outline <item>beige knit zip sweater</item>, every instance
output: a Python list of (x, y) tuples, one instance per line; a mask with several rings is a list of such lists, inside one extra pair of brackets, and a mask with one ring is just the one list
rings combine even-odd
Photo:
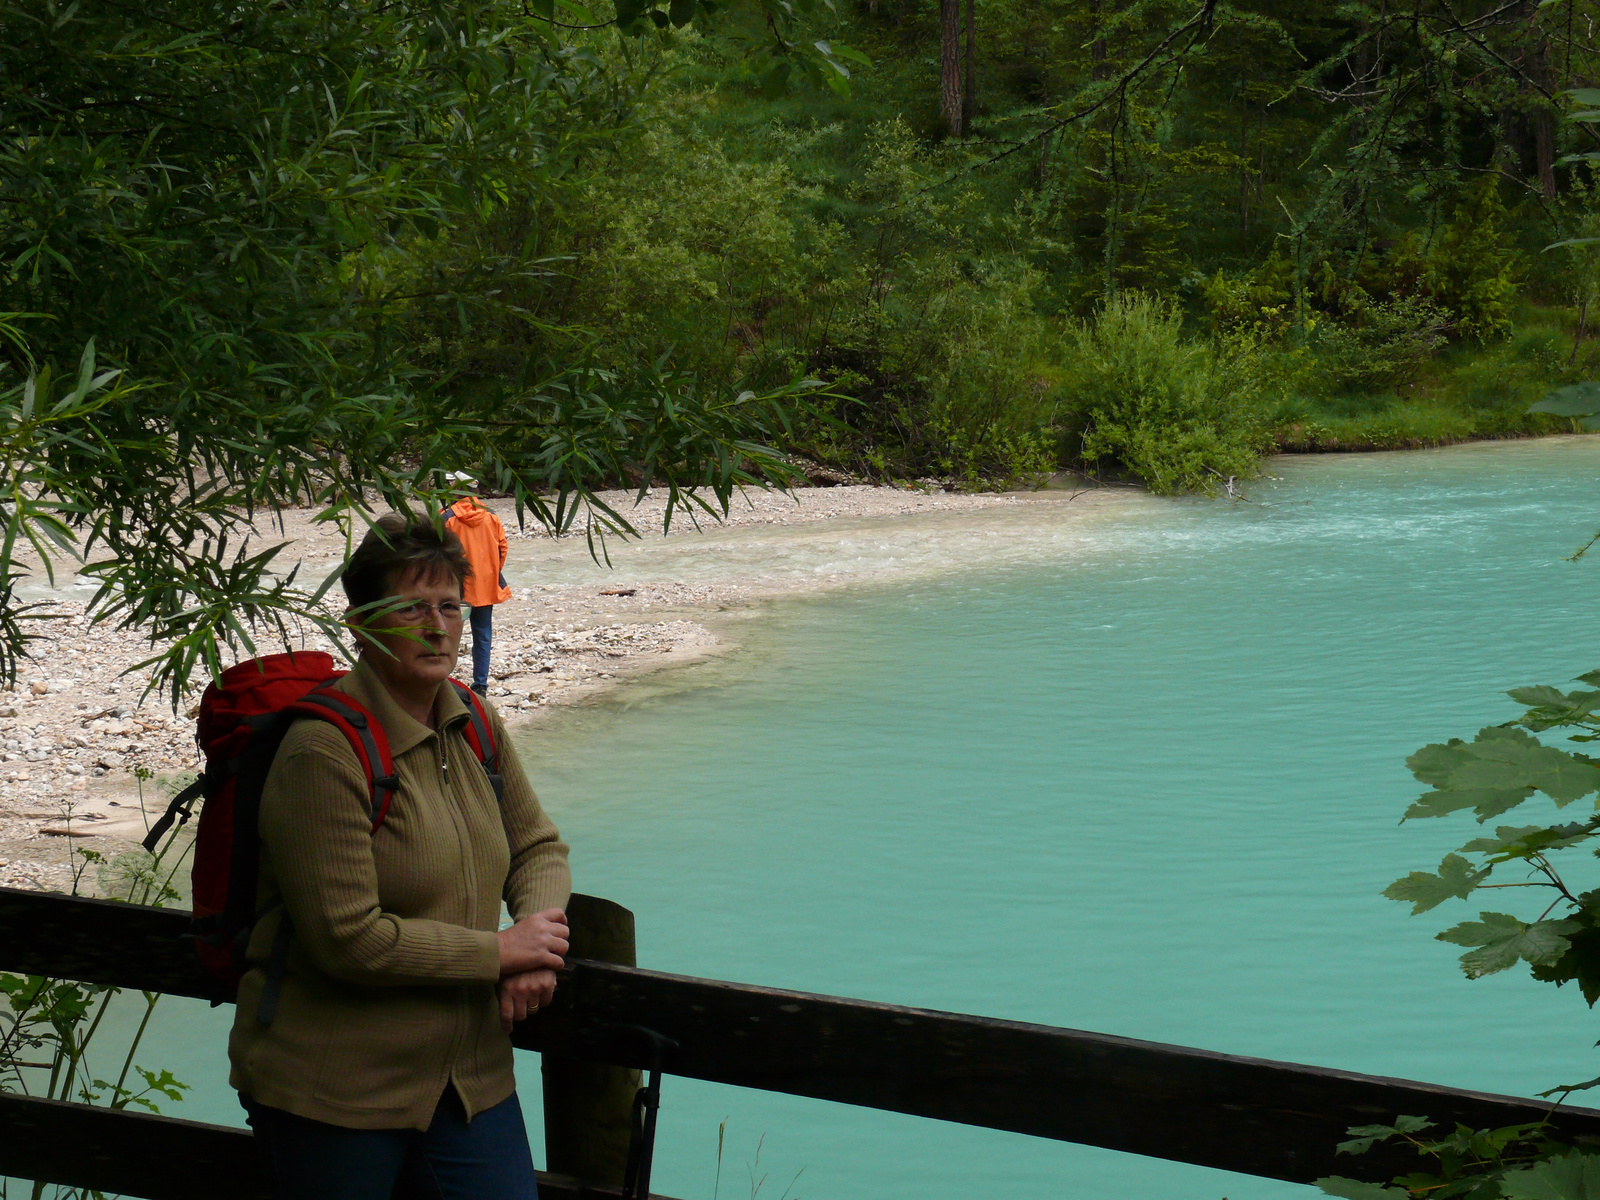
[[(566, 847), (536, 799), (498, 715), (490, 710), (505, 786), (501, 805), (463, 733), (469, 714), (451, 685), (442, 686), (434, 711), (439, 734), (404, 713), (369, 667), (360, 663), (337, 687), (357, 699), (379, 720), (388, 736), (400, 785), (382, 828), (371, 834), (367, 778), (346, 738), (328, 723), (307, 719), (292, 725), (269, 772), (262, 799), (260, 911), (271, 910), (253, 932), (229, 1047), (232, 1086), (273, 1107), (347, 1128), (426, 1128), (447, 1083), (454, 1083), (470, 1116), (507, 1098), (514, 1089), (511, 1045), (498, 1020), (498, 939), (502, 896), (514, 918), (566, 903), (571, 890)], [(285, 908), (293, 922), (286, 970), (275, 1020), (264, 1026), (256, 1018), (274, 932)]]

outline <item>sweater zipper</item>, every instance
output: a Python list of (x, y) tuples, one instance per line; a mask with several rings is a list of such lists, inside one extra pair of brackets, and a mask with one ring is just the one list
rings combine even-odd
[(445, 754), (445, 749), (442, 737), (436, 740), (438, 752), (438, 762), (442, 784), (448, 790), (449, 783), (448, 764)]

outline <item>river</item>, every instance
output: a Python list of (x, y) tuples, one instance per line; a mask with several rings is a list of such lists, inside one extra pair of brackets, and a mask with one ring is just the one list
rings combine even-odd
[[(1062, 523), (1058, 507), (1028, 505), (858, 534), (846, 552), (812, 540), (783, 552), (784, 569), (818, 570), (842, 554), (871, 560), (876, 538), (912, 566), (824, 593), (776, 601), (737, 625), (738, 652), (539, 724), (520, 741), (541, 794), (571, 843), (578, 886), (636, 911), (640, 964), (663, 970), (1037, 1022), (1520, 1095), (1600, 1073), (1596, 1022), (1576, 993), (1533, 983), (1523, 970), (1468, 983), (1433, 933), (1458, 917), (1449, 907), (1418, 919), (1377, 893), (1471, 835), (1468, 821), (1396, 823), (1419, 789), (1402, 764), (1413, 749), (1513, 715), (1505, 687), (1564, 680), (1600, 664), (1591, 642), (1597, 563), (1563, 561), (1600, 521), (1600, 438), (1474, 445), (1431, 452), (1274, 460), (1243, 501), (1146, 499), (1088, 521)], [(665, 1085), (654, 1190), (683, 1198), (791, 1200), (1295, 1199), (1313, 1190), (1133, 1156), (669, 1077)], [(172, 1002), (146, 1056), (199, 1084), (182, 1115), (237, 1120), (221, 1080), (226, 1012)], [(523, 1055), (524, 1098), (537, 1097), (537, 1062)]]

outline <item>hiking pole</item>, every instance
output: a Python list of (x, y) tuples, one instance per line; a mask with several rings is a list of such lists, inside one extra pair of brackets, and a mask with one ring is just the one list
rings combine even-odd
[(668, 1048), (676, 1048), (679, 1043), (643, 1026), (616, 1026), (617, 1031), (638, 1037), (649, 1049), (649, 1064), (647, 1081), (635, 1094), (631, 1116), (632, 1129), (621, 1200), (648, 1200), (654, 1143), (660, 1099), (660, 1084), (664, 1054)]

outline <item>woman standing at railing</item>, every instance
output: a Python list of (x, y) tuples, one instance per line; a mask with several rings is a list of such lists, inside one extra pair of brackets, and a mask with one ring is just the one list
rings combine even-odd
[[(497, 714), (487, 710), (504, 780), (501, 801), (463, 733), (471, 714), (450, 680), (462, 634), (462, 587), (470, 570), (456, 538), (430, 524), (390, 515), (368, 533), (341, 577), (363, 653), (337, 688), (359, 702), (384, 727), (399, 785), (380, 828), (371, 827), (369, 780), (345, 735), (322, 720), (300, 720), (289, 729), (267, 775), (258, 820), (262, 840), (260, 906), (230, 1043), (231, 1083), (239, 1090), (278, 1196), (286, 1200), (386, 1200), (393, 1196), (534, 1200), (535, 1177), (512, 1071), (511, 1024), (549, 1001), (568, 946), (564, 909), (570, 890), (567, 850), (534, 795)], [(502, 896), (517, 921), (498, 930)], [(388, 599), (378, 618), (360, 618), (362, 609)]]

